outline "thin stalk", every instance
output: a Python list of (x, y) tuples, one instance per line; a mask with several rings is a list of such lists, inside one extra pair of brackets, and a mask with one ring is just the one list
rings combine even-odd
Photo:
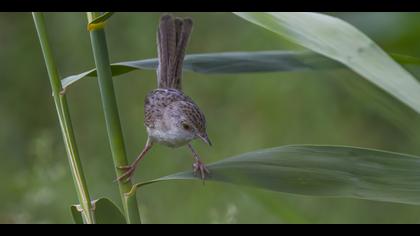
[[(90, 30), (90, 35), (94, 58), (97, 70), (97, 74), (103, 108), (105, 116), (109, 142), (115, 167), (128, 165), (123, 137), (118, 110), (113, 83), (111, 70), (104, 28), (102, 27)], [(124, 182), (118, 182), (125, 215), (128, 223), (141, 223), (136, 197), (136, 194), (128, 197), (125, 194), (131, 191), (132, 185), (132, 181)], [(98, 13), (90, 12), (87, 14), (89, 23), (90, 22), (99, 15)], [(121, 175), (123, 171), (115, 168), (117, 177)]]
[(49, 43), (46, 30), (44, 17), (43, 13), (33, 12), (32, 14), (42, 50), (52, 89), (52, 93), (60, 124), (63, 137), (73, 179), (80, 204), (83, 210), (82, 215), (84, 222), (90, 224), (95, 223), (94, 214), (89, 194), (76, 143), (71, 121), (67, 101), (65, 94), (59, 94), (62, 89), (61, 83)]

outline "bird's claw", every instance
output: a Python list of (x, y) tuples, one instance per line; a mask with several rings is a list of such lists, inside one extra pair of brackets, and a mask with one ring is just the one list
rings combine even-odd
[(193, 165), (193, 170), (194, 176), (197, 176), (197, 172), (200, 171), (201, 178), (203, 181), (206, 177), (206, 176), (210, 174), (210, 172), (203, 162), (202, 162), (198, 160)]
[(126, 165), (128, 166), (122, 166), (116, 167), (119, 169), (124, 171), (125, 172), (114, 181), (120, 181), (124, 180), (124, 182), (129, 182), (131, 179), (134, 173), (136, 168), (130, 165)]

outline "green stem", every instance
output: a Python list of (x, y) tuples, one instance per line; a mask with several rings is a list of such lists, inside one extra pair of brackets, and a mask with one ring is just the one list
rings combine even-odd
[[(114, 89), (110, 64), (104, 28), (97, 28), (90, 31), (90, 36), (97, 72), (103, 109), (104, 110), (107, 129), (110, 146), (115, 167), (128, 165), (119, 115)], [(128, 223), (141, 223), (136, 197), (136, 195), (132, 195), (126, 198), (126, 193), (130, 192), (132, 185), (131, 181), (125, 182), (119, 181), (119, 188), (126, 218)], [(90, 22), (100, 14), (89, 12), (87, 14), (89, 22)], [(121, 175), (123, 171), (115, 168), (117, 177)]]
[(90, 224), (95, 223), (94, 213), (92, 207), (84, 174), (81, 164), (70, 117), (66, 97), (64, 94), (60, 94), (61, 89), (62, 91), (61, 83), (48, 40), (45, 24), (44, 15), (38, 12), (33, 12), (33, 18), (41, 46), (50, 81), (53, 96), (63, 136), (71, 171), (76, 189), (79, 201), (82, 208), (83, 209), (82, 214), (84, 222)]

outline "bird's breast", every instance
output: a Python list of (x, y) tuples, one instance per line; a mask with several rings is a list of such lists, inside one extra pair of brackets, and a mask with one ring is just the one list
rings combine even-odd
[(159, 127), (153, 128), (151, 128), (147, 127), (147, 130), (149, 137), (153, 141), (157, 143), (161, 144), (174, 148), (179, 147), (185, 145), (191, 141), (191, 139), (182, 135), (178, 132), (173, 132), (170, 130), (160, 129)]

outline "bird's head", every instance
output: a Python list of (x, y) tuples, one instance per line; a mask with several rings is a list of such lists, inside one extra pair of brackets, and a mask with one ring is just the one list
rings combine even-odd
[(202, 113), (197, 105), (191, 102), (180, 101), (175, 103), (169, 108), (168, 112), (171, 117), (171, 126), (179, 136), (185, 139), (190, 141), (194, 139), (199, 139), (211, 146), (212, 144), (207, 134), (206, 129), (206, 120), (204, 114)]

